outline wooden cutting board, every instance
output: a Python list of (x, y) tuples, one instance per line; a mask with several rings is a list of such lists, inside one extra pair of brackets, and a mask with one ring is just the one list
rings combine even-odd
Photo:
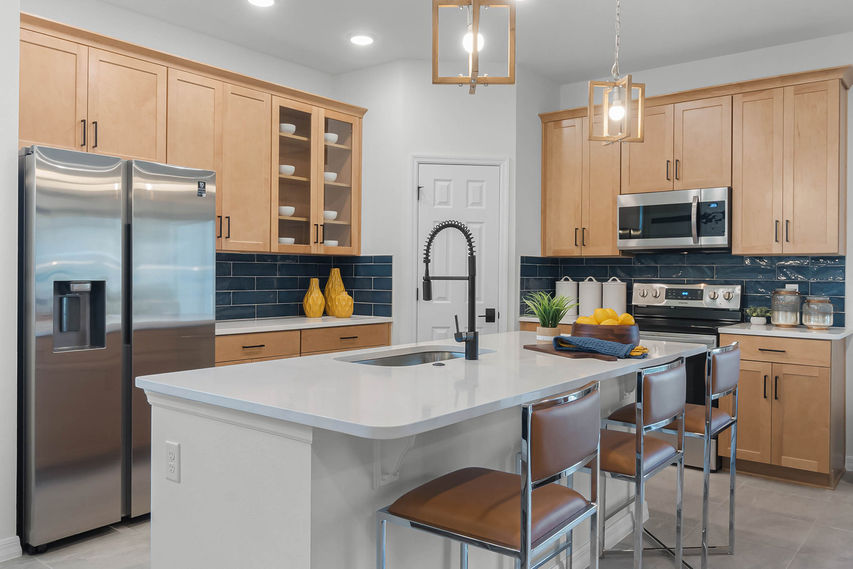
[(619, 359), (614, 356), (593, 353), (562, 351), (556, 350), (552, 344), (531, 344), (522, 346), (524, 349), (574, 359), (597, 359), (603, 361), (616, 361)]

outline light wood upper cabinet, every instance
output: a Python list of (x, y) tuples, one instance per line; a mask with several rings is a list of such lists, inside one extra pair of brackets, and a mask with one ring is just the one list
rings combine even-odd
[(665, 105), (656, 107), (646, 107), (643, 143), (623, 143), (621, 162), (621, 193), (625, 194), (672, 190), (674, 174), (673, 137), (674, 130), (673, 105)]
[(89, 63), (88, 116), (90, 127), (88, 151), (109, 155), (162, 162), (166, 162), (166, 145), (167, 67), (153, 63), (107, 51), (91, 48), (89, 52)]
[(733, 254), (839, 255), (844, 253), (846, 216), (845, 205), (846, 182), (844, 171), (846, 156), (846, 93), (837, 79), (743, 94), (734, 96), (733, 130)]
[(727, 96), (680, 103), (674, 105), (674, 167), (673, 172), (674, 190), (717, 187), (727, 187), (731, 185), (732, 132), (732, 98)]
[[(174, 69), (168, 69), (167, 151), (167, 163), (193, 168), (212, 170), (217, 172), (217, 187), (221, 179), (223, 105), (224, 99), (224, 83), (214, 79)], [(222, 223), (221, 208), (222, 194), (218, 186), (216, 195), (217, 237), (217, 249), (221, 249)]]
[(620, 160), (621, 150), (620, 145), (588, 140), (588, 121), (584, 121), (583, 161), (582, 228), (581, 242), (583, 255), (592, 256), (613, 256), (620, 255), (617, 246), (617, 227), (618, 223), (617, 200), (620, 190)]
[(733, 148), (732, 179), (733, 253), (747, 255), (754, 254), (783, 253), (782, 232), (783, 124), (783, 89), (771, 89), (751, 93), (735, 95), (733, 99), (733, 127), (732, 142)]
[(785, 228), (784, 250), (786, 254), (802, 255), (828, 253), (843, 253), (843, 243), (845, 212), (842, 206), (845, 183), (840, 177), (842, 160), (846, 161), (846, 148), (840, 130), (842, 115), (846, 124), (846, 91), (841, 102), (841, 88), (837, 80), (816, 83), (786, 87), (784, 91), (784, 140), (783, 209)]
[[(318, 242), (318, 252), (325, 254), (354, 255), (360, 253), (361, 219), (361, 187), (361, 146), (354, 141), (361, 141), (361, 119), (331, 110), (319, 109), (321, 131), (316, 134), (321, 158), (317, 165), (320, 169), (315, 177), (323, 187), (318, 196), (317, 221), (320, 225), (320, 238)], [(325, 219), (324, 211), (335, 211), (335, 219)], [(334, 143), (323, 138), (326, 133), (338, 136)], [(326, 172), (336, 177), (332, 182), (323, 178)], [(326, 245), (335, 241), (338, 245)]]
[[(737, 459), (770, 464), (772, 457), (771, 419), (773, 379), (773, 363), (742, 360), (741, 365), (741, 373), (739, 382), (738, 407)], [(730, 434), (726, 432), (718, 438), (719, 454), (726, 457), (730, 456)], [(722, 409), (731, 414), (733, 402), (731, 395), (723, 398), (720, 405)]]
[(546, 256), (576, 256), (581, 254), (582, 202), (583, 189), (584, 119), (580, 118), (543, 123), (543, 139), (542, 210), (542, 254)]
[(222, 249), (229, 251), (270, 251), (270, 134), (271, 96), (266, 93), (232, 85), (226, 84), (224, 90), (222, 173), (217, 189), (222, 195), (223, 234)]
[(86, 150), (85, 132), (87, 115), (87, 88), (88, 48), (83, 45), (22, 29), (20, 47), (19, 139), (19, 147), (38, 144), (75, 150)]
[(830, 473), (830, 368), (783, 364), (773, 364), (774, 384), (772, 430), (773, 435), (772, 450), (772, 463), (781, 466), (822, 473)]

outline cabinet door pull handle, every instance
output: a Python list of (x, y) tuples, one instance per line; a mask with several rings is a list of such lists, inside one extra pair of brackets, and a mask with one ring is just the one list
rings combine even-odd
[(320, 224), (320, 232), (321, 234), (319, 242), (325, 242), (325, 224)]
[(315, 231), (315, 240), (314, 242), (315, 244), (319, 242), (319, 224), (314, 223)]
[(758, 351), (764, 352), (781, 353), (786, 353), (786, 350), (782, 349), (759, 348), (758, 348)]
[(779, 377), (775, 375), (774, 380), (774, 400), (778, 400), (778, 381)]
[(584, 247), (587, 246), (586, 236), (587, 228), (582, 228), (582, 233), (581, 231), (582, 237), (582, 244)]
[(353, 340), (358, 339), (358, 336), (344, 336), (339, 338), (341, 339), (339, 340)]
[(789, 235), (789, 228), (790, 220), (785, 219), (785, 242), (790, 242)]
[(578, 247), (578, 230), (580, 230), (576, 227), (574, 230), (574, 246), (577, 247)]
[(666, 178), (669, 182), (671, 180), (670, 173), (670, 166), (671, 162), (670, 160), (666, 160)]
[(80, 146), (84, 148), (87, 144), (87, 120), (85, 119), (81, 119), (82, 133), (82, 142)]
[(94, 140), (92, 148), (97, 148), (98, 146), (98, 121), (94, 121), (92, 122), (94, 133)]
[(224, 238), (229, 239), (231, 238), (231, 217), (229, 216), (225, 216), (225, 217), (227, 221), (227, 234)]
[(779, 220), (775, 220), (774, 239), (774, 240), (777, 244), (779, 241)]
[(674, 168), (675, 179), (678, 180), (680, 179), (679, 170), (679, 166), (680, 160), (676, 158), (675, 163), (675, 170)]
[(265, 348), (267, 346), (264, 344), (260, 344), (256, 345), (252, 345), (242, 346), (243, 351), (244, 350)]
[(768, 375), (764, 375), (763, 380), (763, 398), (767, 400), (767, 387)]
[(218, 231), (216, 237), (221, 239), (222, 235), (222, 231), (223, 223), (222, 217), (223, 216), (219, 215), (217, 216), (218, 222)]

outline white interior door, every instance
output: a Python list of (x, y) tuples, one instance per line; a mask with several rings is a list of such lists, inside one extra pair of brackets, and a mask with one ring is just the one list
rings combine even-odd
[[(466, 224), (474, 236), (477, 267), (475, 298), (476, 302), (477, 328), (481, 334), (498, 332), (497, 321), (489, 323), (482, 316), (488, 307), (497, 310), (499, 297), (499, 264), (500, 166), (447, 164), (420, 164), (418, 171), (419, 198), (418, 203), (418, 286), (422, 286), (423, 268), (423, 247), (430, 231), (438, 223), (445, 220), (459, 220)], [(425, 302), (418, 294), (417, 325), (417, 341), (451, 338), (455, 330), (454, 315), (459, 315), (460, 330), (467, 330), (467, 281), (433, 281), (433, 301)], [(430, 271), (431, 276), (467, 276), (467, 247), (463, 235), (455, 229), (446, 229), (437, 236), (432, 249)]]

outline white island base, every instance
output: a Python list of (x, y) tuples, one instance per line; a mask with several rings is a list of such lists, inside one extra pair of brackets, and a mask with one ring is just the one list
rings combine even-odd
[[(250, 412), (248, 401), (257, 401), (263, 389), (226, 407), (214, 380), (211, 385), (171, 374), (140, 379), (152, 406), (152, 488), (151, 569), (269, 569), (274, 567), (308, 569), (373, 569), (376, 565), (375, 538), (376, 511), (417, 485), (458, 468), (480, 466), (515, 472), (520, 443), (520, 411), (517, 404), (462, 420), (438, 413), (434, 399), (415, 389), (409, 397), (423, 397), (422, 421), (405, 424), (416, 431), (445, 416), (446, 425), (413, 434), (387, 439), (401, 427), (374, 427), (375, 439), (309, 425), (344, 419), (334, 414), (295, 422), (269, 416), (272, 411)], [(633, 398), (634, 375), (615, 373), (653, 362), (605, 362), (567, 359), (524, 351), (517, 353), (529, 366), (507, 368), (512, 373), (537, 371), (555, 394), (568, 386), (553, 385), (552, 366), (562, 366), (570, 388), (579, 387), (587, 378), (602, 379), (609, 368), (610, 374), (602, 384), (603, 415)], [(389, 524), (388, 533), (388, 569), (455, 568), (459, 563), (458, 544), (418, 531)], [(490, 400), (487, 355), (479, 362), (450, 361), (442, 371), (442, 379), (459, 372), (455, 387), (446, 391), (450, 406), (466, 410), (482, 408), (483, 398)], [(630, 508), (607, 521), (607, 546), (613, 546), (633, 530)], [(471, 548), (471, 567), (513, 568), (512, 559)], [(701, 346), (660, 343), (654, 361), (701, 352)], [(575, 530), (575, 567), (585, 567), (588, 560), (588, 528)], [(277, 361), (231, 367), (231, 373), (240, 368), (245, 382), (269, 372)], [(607, 500), (613, 506), (629, 498), (630, 486), (608, 479)], [(377, 368), (347, 363), (359, 372), (337, 380), (359, 383), (359, 373), (384, 373)], [(587, 495), (588, 475), (577, 473), (574, 486)], [(530, 401), (543, 395), (532, 391), (522, 378), (517, 382)], [(167, 442), (180, 444), (179, 457), (167, 452)], [(318, 388), (316, 397), (335, 397), (334, 392)], [(316, 363), (331, 362), (330, 356), (317, 356)], [(186, 373), (208, 372), (222, 375), (219, 368)], [(299, 371), (282, 365), (280, 373)], [(350, 428), (368, 429), (364, 422)], [(534, 335), (514, 333), (515, 339)], [(211, 389), (202, 395), (200, 384)], [(556, 559), (549, 566), (561, 566)]]

